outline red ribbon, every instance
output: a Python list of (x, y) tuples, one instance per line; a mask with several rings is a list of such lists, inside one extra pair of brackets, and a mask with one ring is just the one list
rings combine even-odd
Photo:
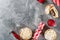
[(51, 0), (58, 6), (60, 6), (60, 0)]
[(39, 22), (41, 23), (39, 24), (37, 30), (36, 28), (35, 32), (33, 36), (33, 40), (38, 40), (38, 36), (39, 37), (41, 32), (42, 32), (43, 29), (45, 24), (43, 22)]
[(10, 33), (12, 33), (14, 37), (18, 40), (20, 40), (20, 36), (13, 31)]

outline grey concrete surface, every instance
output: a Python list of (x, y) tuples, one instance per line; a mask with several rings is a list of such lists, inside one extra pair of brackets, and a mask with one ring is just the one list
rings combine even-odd
[[(44, 3), (46, 4), (41, 4), (39, 3), (35, 0), (0, 0), (0, 40), (16, 40), (13, 36), (12, 34), (8, 34), (13, 30), (16, 30), (22, 25), (20, 24), (24, 24), (29, 27), (33, 30), (35, 30), (36, 29), (38, 24), (40, 21), (44, 21), (46, 23), (47, 20), (51, 18), (52, 19), (54, 19), (50, 16), (45, 14), (44, 10), (46, 5), (50, 3), (52, 3), (52, 1), (50, 0), (46, 0), (48, 1)], [(56, 24), (56, 28), (55, 26), (54, 29), (57, 33), (58, 37), (57, 35), (57, 40), (60, 40), (60, 24), (59, 26), (60, 22), (60, 18), (56, 19), (53, 20), (55, 20), (57, 25)], [(38, 40), (45, 40), (41, 35)], [(60, 8), (55, 5), (59, 12), (60, 14)], [(59, 14), (59, 16), (60, 16), (60, 15)]]

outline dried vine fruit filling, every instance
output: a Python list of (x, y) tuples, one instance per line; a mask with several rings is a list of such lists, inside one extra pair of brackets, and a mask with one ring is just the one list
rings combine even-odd
[(50, 15), (55, 16), (55, 13), (53, 9), (51, 9), (50, 14)]

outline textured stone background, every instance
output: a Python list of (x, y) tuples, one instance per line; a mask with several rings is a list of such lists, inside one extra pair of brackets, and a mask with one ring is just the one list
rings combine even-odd
[[(48, 3), (52, 3), (52, 1), (50, 0), (45, 0), (48, 1), (44, 4), (41, 4), (37, 2), (35, 1), (37, 0), (0, 0), (0, 40), (16, 40), (13, 36), (12, 34), (8, 34), (13, 30), (17, 30), (21, 25), (22, 24), (24, 24), (29, 27), (33, 30), (35, 30), (37, 28), (37, 24), (41, 21), (44, 21), (46, 23), (47, 20), (51, 18), (52, 19), (53, 19), (50, 15), (46, 15), (44, 11), (45, 7)], [(57, 25), (56, 24), (56, 28), (55, 26), (54, 29), (57, 33), (58, 37), (57, 36), (57, 40), (60, 40), (60, 24), (59, 26), (60, 22), (60, 18), (56, 19), (53, 20), (55, 20)], [(45, 40), (44, 37), (43, 39), (41, 35), (38, 40)], [(58, 10), (59, 11), (60, 11), (60, 8), (55, 5)], [(59, 16), (60, 16), (60, 15), (59, 14)], [(60, 13), (60, 12), (59, 12), (59, 13)]]

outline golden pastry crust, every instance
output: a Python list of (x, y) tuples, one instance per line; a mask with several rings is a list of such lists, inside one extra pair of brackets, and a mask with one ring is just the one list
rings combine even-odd
[(27, 28), (22, 28), (20, 31), (20, 37), (25, 40), (27, 40), (31, 38), (32, 36), (32, 30), (26, 27)]
[(48, 4), (45, 8), (45, 12), (46, 14), (50, 14), (50, 11), (53, 10), (55, 14), (54, 16), (53, 13), (51, 14), (53, 17), (54, 18), (58, 18), (58, 12), (54, 5), (52, 4)]
[(53, 4), (48, 4), (45, 8), (45, 13), (48, 14), (49, 14), (49, 12), (53, 6)]
[(46, 30), (44, 35), (46, 40), (56, 40), (57, 36), (56, 32), (54, 30), (50, 29), (49, 29), (47, 30)]

